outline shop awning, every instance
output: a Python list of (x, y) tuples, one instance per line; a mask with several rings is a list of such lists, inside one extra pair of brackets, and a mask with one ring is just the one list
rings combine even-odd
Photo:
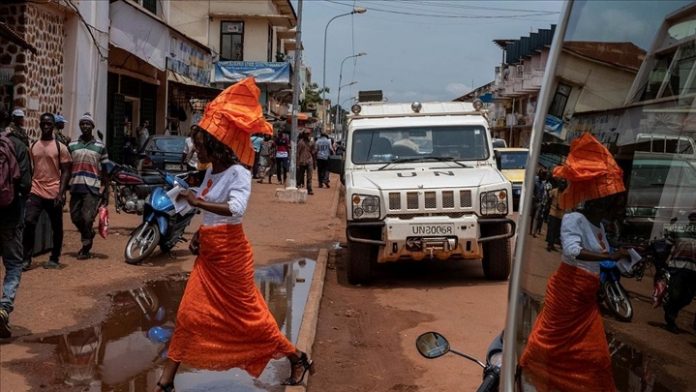
[(235, 83), (250, 76), (254, 77), (257, 84), (290, 84), (290, 64), (286, 62), (261, 62), (239, 61), (220, 61), (215, 64), (215, 70), (213, 82), (230, 83)]
[(206, 46), (177, 30), (159, 18), (128, 2), (121, 0), (110, 3), (110, 44), (132, 54), (161, 71), (170, 70), (202, 84), (209, 84), (210, 64), (212, 60), (212, 51)]

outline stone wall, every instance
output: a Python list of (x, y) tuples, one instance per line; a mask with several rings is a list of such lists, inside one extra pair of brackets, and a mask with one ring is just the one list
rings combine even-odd
[(35, 54), (5, 40), (0, 40), (0, 67), (14, 67), (14, 74), (12, 78), (14, 98), (10, 105), (8, 95), (0, 96), (0, 101), (6, 110), (11, 110), (17, 107), (23, 108), (26, 114), (25, 127), (31, 138), (37, 138), (40, 132), (38, 124), (40, 115), (45, 112), (58, 113), (62, 111), (63, 86), (63, 41), (65, 36), (64, 27), (65, 14), (61, 8), (55, 4), (44, 5), (32, 3), (0, 4), (0, 20), (5, 22), (38, 50)]

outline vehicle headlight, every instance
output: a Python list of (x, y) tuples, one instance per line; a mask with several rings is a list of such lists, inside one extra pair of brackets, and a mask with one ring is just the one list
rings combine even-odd
[(378, 196), (355, 194), (353, 194), (352, 199), (352, 205), (353, 219), (363, 219), (380, 218), (380, 199)]
[(503, 189), (489, 192), (482, 192), (480, 199), (480, 209), (482, 215), (502, 215), (507, 214), (508, 210), (508, 198), (507, 191)]

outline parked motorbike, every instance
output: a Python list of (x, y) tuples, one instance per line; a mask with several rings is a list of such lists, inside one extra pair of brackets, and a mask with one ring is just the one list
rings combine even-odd
[(626, 291), (620, 283), (621, 274), (616, 261), (608, 260), (600, 262), (600, 291), (599, 293), (600, 301), (619, 321), (630, 322), (633, 315), (632, 305), (629, 297)]
[[(127, 263), (136, 265), (151, 256), (158, 244), (163, 252), (168, 252), (179, 242), (184, 241), (183, 236), (185, 230), (198, 210), (193, 208), (183, 213), (177, 213), (173, 202), (168, 196), (164, 187), (156, 187), (149, 195), (143, 207), (143, 223), (133, 231), (126, 245), (124, 256)], [(160, 172), (164, 179), (165, 184), (170, 188), (178, 186), (188, 190), (189, 186), (184, 179), (189, 173), (175, 176), (169, 173)]]
[(438, 332), (427, 332), (419, 336), (416, 340), (416, 346), (420, 354), (429, 359), (437, 358), (444, 355), (449, 352), (456, 354), (476, 363), (483, 368), (483, 380), (476, 392), (484, 392), (497, 391), (500, 377), (500, 368), (502, 364), (502, 349), (503, 345), (502, 338), (502, 334), (495, 338), (489, 347), (485, 364), (476, 358), (465, 353), (457, 351), (451, 348), (446, 338)]
[(164, 176), (159, 173), (152, 175), (141, 175), (131, 166), (115, 164), (113, 168), (110, 172), (110, 178), (114, 192), (115, 208), (117, 213), (125, 212), (125, 213), (142, 215), (146, 200), (155, 188), (160, 187), (166, 184)]

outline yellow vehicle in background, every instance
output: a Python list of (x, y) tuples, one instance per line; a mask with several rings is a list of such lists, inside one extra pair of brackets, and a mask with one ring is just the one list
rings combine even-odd
[(529, 152), (528, 148), (495, 148), (494, 151), (495, 152), (496, 164), (501, 173), (512, 183), (513, 205), (513, 210), (518, 211), (520, 196), (524, 184), (525, 170), (527, 159)]

